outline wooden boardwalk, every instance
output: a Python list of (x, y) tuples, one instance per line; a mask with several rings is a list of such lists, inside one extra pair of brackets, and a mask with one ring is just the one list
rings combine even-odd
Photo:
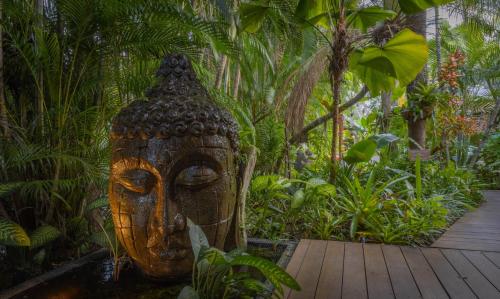
[(350, 298), (354, 299), (371, 298), (500, 298), (500, 253), (480, 251), (433, 248), (416, 248), (401, 246), (374, 244), (368, 244), (302, 239), (286, 269), (295, 278), (303, 289), (299, 292), (286, 290), (284, 298)]
[(285, 290), (284, 298), (298, 298), (302, 299), (317, 298), (350, 298), (354, 299), (369, 298), (500, 298), (500, 192), (489, 191), (485, 193), (487, 200), (480, 208), (467, 214), (453, 225), (440, 239), (433, 244), (434, 248), (422, 248), (377, 244), (368, 244), (304, 239), (300, 241), (287, 267), (287, 271), (298, 281), (302, 288), (300, 292)]
[(453, 224), (437, 241), (432, 244), (432, 247), (476, 250), (491, 251), (500, 251), (500, 191), (484, 191), (486, 201), (477, 209), (467, 213)]

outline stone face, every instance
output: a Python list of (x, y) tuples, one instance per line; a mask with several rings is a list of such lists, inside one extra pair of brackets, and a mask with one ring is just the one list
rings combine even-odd
[(188, 275), (192, 270), (193, 256), (188, 233), (187, 217), (203, 229), (211, 245), (220, 248), (231, 247), (235, 237), (228, 234), (235, 232), (233, 219), (237, 200), (238, 184), (236, 161), (238, 152), (238, 127), (228, 112), (214, 104), (209, 95), (197, 79), (187, 58), (180, 55), (171, 55), (165, 58), (157, 74), (160, 82), (147, 93), (148, 100), (136, 101), (120, 111), (114, 120), (111, 134), (112, 154), (109, 196), (117, 237), (128, 253), (145, 274), (157, 279), (174, 279)]

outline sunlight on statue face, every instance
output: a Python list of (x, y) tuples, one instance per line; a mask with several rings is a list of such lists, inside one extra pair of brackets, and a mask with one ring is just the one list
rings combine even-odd
[(189, 239), (186, 217), (203, 229), (211, 245), (222, 249), (230, 226), (236, 200), (236, 173), (233, 152), (227, 137), (216, 135), (210, 136), (173, 136), (167, 139), (151, 138), (147, 140), (135, 139), (119, 139), (113, 143), (112, 162), (109, 188), (110, 200), (117, 236), (129, 254), (146, 275), (157, 278), (176, 278), (187, 274), (192, 270), (193, 257)]

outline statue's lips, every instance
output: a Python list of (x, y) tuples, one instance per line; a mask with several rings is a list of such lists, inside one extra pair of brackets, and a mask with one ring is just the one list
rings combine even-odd
[(179, 260), (183, 259), (187, 256), (188, 252), (188, 248), (174, 248), (156, 249), (156, 250), (152, 248), (150, 251), (153, 255), (158, 257), (162, 259), (171, 260)]
[(188, 254), (188, 249), (183, 247), (178, 247), (168, 248), (157, 246), (154, 247), (149, 249), (150, 253), (154, 256), (161, 259), (172, 260), (178, 260), (186, 258)]

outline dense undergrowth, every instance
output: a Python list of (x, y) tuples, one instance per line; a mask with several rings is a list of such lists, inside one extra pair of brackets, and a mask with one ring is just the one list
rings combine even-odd
[(248, 229), (252, 235), (276, 240), (281, 239), (290, 239), (311, 238), (361, 241), (419, 245), (429, 244), (447, 227), (467, 211), (477, 206), (482, 200), (481, 190), (490, 186), (480, 181), (472, 171), (457, 166), (452, 162), (445, 164), (431, 160), (410, 162), (404, 155), (393, 151), (383, 150), (374, 162), (352, 165), (344, 162), (339, 169), (339, 179), (335, 185), (328, 183), (328, 172), (314, 172), (307, 168), (295, 173), (294, 179), (290, 179), (275, 175), (264, 175), (256, 177), (253, 181), (248, 206)]
[[(431, 4), (448, 3), (449, 10), (468, 15), (468, 21), (453, 27), (437, 17), (439, 39), (410, 32), (408, 19), (414, 11), (391, 11), (383, 4), (396, 1), (331, 1), (335, 7), (316, 6), (324, 1), (280, 0), (252, 1), (172, 0), (5, 0), (0, 2), (0, 65), (0, 289), (9, 287), (104, 246), (110, 249), (116, 262), (124, 253), (117, 242), (107, 200), (109, 156), (108, 134), (112, 117), (132, 100), (144, 98), (145, 91), (154, 83), (155, 71), (166, 53), (187, 54), (204, 85), (222, 107), (226, 107), (240, 124), (241, 162), (251, 160), (247, 154), (256, 148), (256, 166), (247, 200), (246, 227), (250, 236), (275, 240), (311, 238), (426, 245), (447, 226), (481, 201), (480, 189), (500, 189), (499, 78), (498, 16), (495, 1), (398, 1), (404, 4), (415, 3), (418, 12)], [(429, 149), (429, 160), (413, 161), (408, 158), (410, 120), (421, 119), (427, 139), (420, 147)], [(336, 78), (337, 88), (333, 88), (330, 73), (336, 66), (343, 71)], [(426, 64), (428, 73), (420, 73), (421, 84), (409, 84)], [(341, 105), (341, 114), (336, 120), (330, 115), (335, 105)], [(346, 28), (337, 27), (341, 11), (347, 19)], [(388, 59), (382, 63), (374, 58), (382, 52)], [(304, 15), (302, 8), (310, 9), (312, 15)], [(331, 49), (346, 51), (340, 56)]]

